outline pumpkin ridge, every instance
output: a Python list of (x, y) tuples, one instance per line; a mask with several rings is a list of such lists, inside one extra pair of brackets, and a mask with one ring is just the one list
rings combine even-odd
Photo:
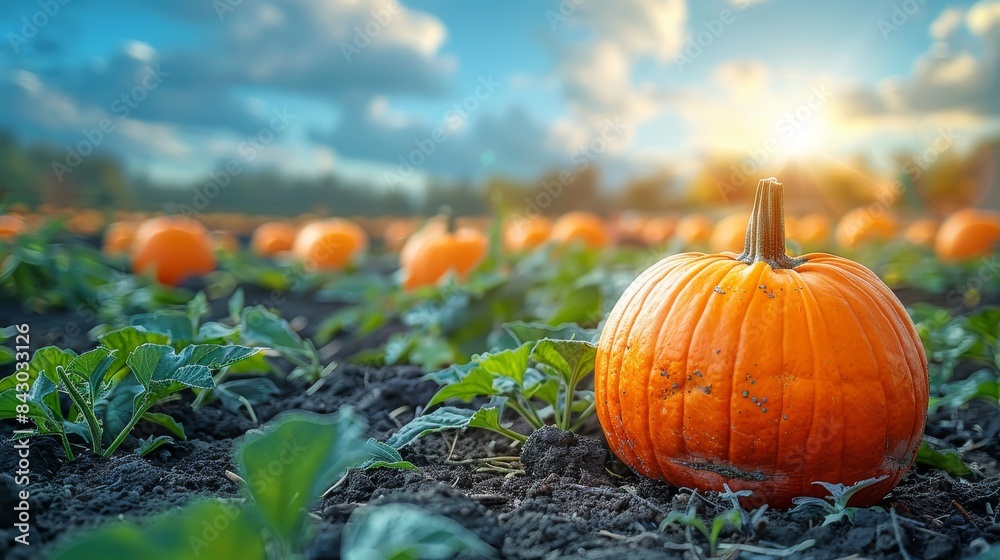
[[(614, 373), (614, 392), (610, 391), (612, 379), (606, 379), (605, 398), (617, 401), (616, 409), (621, 410), (621, 399), (620, 394), (625, 351), (617, 352), (621, 359), (612, 368), (612, 358), (618, 345), (622, 327), (629, 315), (622, 313), (615, 317), (616, 321), (615, 329), (610, 339), (611, 348), (607, 349), (608, 361), (605, 371)], [(641, 296), (643, 303), (655, 286), (673, 269), (668, 265), (675, 259), (671, 257), (661, 260), (639, 277), (646, 276), (642, 283), (629, 296), (628, 302), (623, 309), (627, 310), (637, 303), (637, 299)], [(616, 424), (619, 429), (615, 429), (616, 435), (625, 436), (618, 438), (626, 444), (620, 447), (620, 451), (631, 455), (635, 460), (635, 464), (643, 464), (633, 446), (628, 445), (627, 431), (624, 425), (624, 418), (619, 414), (618, 418), (610, 418), (610, 424), (614, 430)], [(625, 333), (625, 339), (624, 344), (627, 349), (628, 343), (627, 336), (634, 324), (635, 318), (634, 313)]]
[[(665, 313), (658, 320), (657, 337), (651, 354), (652, 360), (649, 366), (651, 378), (655, 373), (655, 362), (660, 353), (659, 341), (665, 339), (664, 330), (675, 324), (669, 320), (675, 309), (674, 304), (679, 298), (689, 302), (698, 301), (698, 305), (687, 307), (687, 311), (692, 312), (696, 309), (699, 316), (695, 325), (690, 329), (685, 330), (691, 333), (686, 343), (677, 345), (685, 349), (681, 373), (687, 375), (690, 367), (691, 348), (695, 341), (701, 325), (709, 317), (705, 310), (708, 302), (717, 295), (712, 289), (703, 289), (708, 286), (714, 286), (737, 266), (733, 266), (720, 274), (715, 265), (725, 260), (712, 255), (704, 255), (696, 258), (705, 264), (689, 276), (680, 289), (673, 292), (671, 301), (665, 306)], [(688, 451), (688, 440), (684, 436), (690, 429), (685, 415), (688, 409), (688, 386), (686, 382), (680, 399), (679, 424), (680, 439), (684, 450)], [(647, 428), (652, 433), (652, 420), (647, 413)], [(692, 295), (685, 298), (686, 290), (690, 286)], [(694, 299), (699, 295), (703, 297), (699, 300)]]
[[(813, 394), (811, 412), (811, 417), (805, 440), (807, 448), (809, 441), (815, 437), (813, 429), (821, 425), (816, 419), (820, 409), (816, 405), (820, 398), (817, 374), (825, 370), (820, 362), (822, 355), (816, 341), (816, 332), (815, 325), (818, 323), (822, 325), (827, 337), (829, 336), (830, 328), (813, 291), (813, 287), (808, 281), (803, 281), (804, 288), (800, 292), (806, 305), (805, 310), (810, 322), (809, 336), (812, 347), (814, 360), (812, 382)], [(808, 480), (809, 476), (806, 472), (802, 474), (800, 495), (809, 495), (813, 480)], [(807, 450), (803, 458), (808, 459), (809, 454)]]
[[(733, 356), (732, 369), (730, 380), (729, 400), (727, 411), (727, 424), (732, 427), (733, 421), (732, 410), (735, 405), (733, 388), (737, 386), (737, 378), (739, 374), (738, 367), (740, 356), (738, 352), (737, 354)], [(726, 444), (726, 456), (725, 460), (730, 464), (734, 464), (733, 457), (733, 440), (732, 433), (728, 433)], [(753, 301), (753, 297), (757, 297), (755, 289), (747, 299), (746, 307), (742, 321), (736, 324), (742, 325), (746, 325), (746, 321), (749, 316)], [(768, 267), (764, 266), (760, 268), (760, 272), (751, 286), (758, 286)], [(744, 334), (745, 330), (741, 328), (739, 336), (736, 340), (735, 348), (742, 348)], [(741, 262), (734, 260), (737, 265), (742, 265), (747, 266), (747, 270), (752, 270), (753, 265), (748, 266)]]
[[(823, 276), (831, 289), (843, 298), (851, 312), (850, 317), (860, 330), (863, 335), (864, 342), (869, 351), (872, 365), (878, 375), (879, 385), (882, 392), (882, 407), (885, 411), (884, 434), (878, 441), (887, 443), (890, 438), (890, 412), (887, 406), (888, 401), (883, 380), (886, 372), (882, 365), (886, 360), (880, 360), (872, 343), (871, 331), (868, 326), (868, 322), (861, 319), (866, 316), (871, 316), (868, 305), (861, 305), (862, 314), (858, 312), (858, 308), (853, 304), (854, 299), (862, 295), (868, 298), (882, 316), (882, 311), (877, 302), (869, 296), (865, 288), (857, 289), (858, 287), (849, 277), (850, 275), (840, 269), (835, 272), (838, 282), (833, 282)], [(840, 282), (849, 282), (855, 289), (855, 297), (850, 297), (844, 293), (840, 286)], [(893, 336), (897, 336), (893, 325)], [(846, 398), (842, 399), (846, 405)], [(858, 482), (852, 479), (851, 483)], [(853, 383), (854, 379), (848, 382)]]
[[(912, 378), (913, 365), (910, 361), (906, 338), (900, 330), (903, 322), (886, 311), (884, 305), (889, 304), (891, 309), (890, 301), (879, 291), (884, 301), (879, 301), (874, 298), (869, 291), (861, 290), (873, 303), (877, 308), (885, 321), (890, 324), (898, 346), (904, 353), (902, 365), (910, 372)], [(917, 404), (919, 399), (917, 394), (904, 392), (901, 394), (907, 398), (907, 404), (911, 406), (911, 410), (916, 411), (916, 416), (907, 415), (909, 426), (906, 432), (910, 434), (916, 433), (918, 427), (921, 433), (924, 429), (920, 419), (925, 417)], [(851, 274), (849, 269), (840, 270), (836, 273), (856, 287), (859, 281), (864, 286), (874, 287), (870, 280), (859, 275)], [(884, 402), (886, 406), (887, 418), (893, 418), (888, 406), (889, 402), (895, 400), (895, 395), (891, 400), (885, 389), (884, 373), (880, 371), (880, 383), (883, 389)], [(886, 422), (886, 439), (890, 436), (889, 422)], [(913, 382), (914, 389), (918, 389), (918, 384)], [(876, 364), (883, 363), (876, 358)]]
[[(680, 266), (669, 266), (649, 289), (647, 296), (640, 304), (640, 309), (646, 307), (648, 300), (648, 296), (656, 294), (656, 286), (665, 281), (673, 274), (678, 274), (678, 279), (675, 285), (682, 286), (690, 285), (701, 273), (710, 268), (715, 261), (698, 255), (687, 255), (686, 259), (676, 259), (683, 260), (686, 264), (699, 263), (701, 267), (693, 270), (685, 270)], [(653, 303), (662, 308), (662, 315), (658, 315), (653, 324), (658, 335), (655, 340), (648, 364), (643, 363), (643, 369), (648, 369), (646, 386), (649, 387), (649, 381), (655, 373), (654, 367), (658, 353), (658, 342), (661, 338), (664, 328), (669, 324), (667, 320), (679, 295), (677, 289), (671, 289), (668, 294), (669, 298), (658, 298)], [(650, 413), (650, 392), (647, 388), (644, 392), (646, 411), (645, 431), (650, 449), (655, 449), (652, 420)], [(658, 468), (663, 472), (663, 464), (660, 460), (659, 454), (654, 451), (651, 455)], [(683, 435), (684, 425), (683, 421), (684, 401), (682, 397), (681, 402), (681, 419), (680, 430)], [(631, 331), (631, 327), (626, 334), (626, 342)]]

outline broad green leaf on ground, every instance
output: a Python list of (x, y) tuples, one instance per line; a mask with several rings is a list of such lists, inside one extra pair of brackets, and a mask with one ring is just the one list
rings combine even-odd
[(186, 435), (182, 424), (179, 423), (175, 420), (170, 415), (163, 413), (145, 412), (142, 417), (143, 420), (156, 424), (166, 429), (172, 434), (182, 440), (186, 440)]
[(955, 476), (965, 476), (973, 472), (965, 463), (954, 449), (944, 450), (936, 450), (932, 448), (928, 442), (922, 441), (917, 454), (916, 461), (917, 463), (943, 470)]
[(341, 556), (346, 560), (432, 560), (453, 558), (457, 553), (464, 552), (482, 557), (495, 557), (495, 550), (457, 522), (447, 517), (436, 515), (411, 505), (395, 503), (361, 508), (352, 515), (345, 526), (341, 548)]
[(385, 443), (383, 443), (371, 437), (366, 443), (365, 447), (370, 456), (368, 459), (357, 467), (362, 470), (366, 470), (384, 468), (410, 470), (419, 470), (411, 463), (404, 460), (397, 449)]
[(413, 441), (428, 434), (453, 429), (465, 428), (476, 412), (475, 410), (452, 407), (441, 407), (426, 414), (417, 417), (405, 425), (387, 440), (387, 444), (394, 448), (399, 449), (407, 445)]
[(100, 560), (115, 559), (172, 560), (203, 560), (207, 558), (238, 558), (242, 560), (267, 560), (266, 548), (259, 529), (253, 522), (251, 515), (245, 515), (240, 507), (212, 500), (189, 505), (166, 514), (146, 529), (127, 523), (117, 523), (95, 530), (82, 532), (72, 537), (51, 556), (56, 560)]
[(140, 441), (140, 444), (136, 450), (136, 454), (141, 457), (144, 457), (148, 454), (165, 445), (169, 445), (175, 443), (172, 437), (164, 435), (156, 436), (151, 435), (145, 439)]
[(305, 536), (304, 529), (310, 518), (304, 514), (320, 497), (348, 468), (355, 467), (367, 457), (361, 424), (349, 409), (342, 409), (338, 414), (325, 416), (298, 411), (282, 413), (261, 430), (253, 430), (237, 445), (235, 459), (240, 475), (247, 481), (256, 506), (267, 523), (286, 546), (286, 550), (300, 550)]

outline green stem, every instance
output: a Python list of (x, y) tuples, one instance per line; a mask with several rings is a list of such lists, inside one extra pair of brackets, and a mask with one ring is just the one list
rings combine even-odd
[(522, 443), (526, 442), (528, 438), (520, 433), (499, 426), (496, 428), (491, 428), (491, 430), (514, 440), (518, 441)]
[(151, 407), (151, 405), (142, 405), (139, 409), (133, 416), (128, 424), (119, 434), (116, 438), (102, 455), (103, 458), (109, 458), (114, 452), (124, 441), (134, 427), (142, 417)]
[(577, 432), (584, 422), (589, 416), (593, 414), (596, 409), (596, 403), (592, 402), (579, 416), (576, 423), (571, 426), (568, 431)]
[(541, 429), (545, 424), (538, 418), (536, 413), (532, 409), (531, 413), (523, 407), (515, 400), (508, 401), (508, 406), (517, 412), (535, 429)]
[(89, 406), (85, 399), (65, 372), (61, 366), (56, 368), (57, 375), (66, 388), (70, 398), (84, 417), (91, 433), (92, 445), (92, 449), (95, 454), (101, 454), (102, 429), (99, 422), (94, 414), (93, 408)]
[(569, 430), (570, 420), (571, 420), (572, 408), (574, 393), (574, 387), (568, 385), (565, 393), (564, 412), (562, 422), (559, 427), (564, 430)]
[(75, 456), (72, 451), (67, 437), (63, 431), (60, 435), (65, 454), (66, 454), (68, 461), (72, 462), (75, 460)]

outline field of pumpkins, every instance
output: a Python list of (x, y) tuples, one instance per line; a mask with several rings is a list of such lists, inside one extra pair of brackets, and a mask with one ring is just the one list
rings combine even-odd
[(447, 207), (425, 217), (261, 216), (215, 213), (182, 216), (89, 210), (49, 211), (7, 207), (0, 219), (0, 486), (4, 558), (242, 558), (246, 559), (589, 558), (1000, 558), (1000, 212), (971, 208), (940, 216), (908, 214), (876, 202), (834, 215), (791, 204), (779, 177), (760, 180), (752, 204), (668, 213), (460, 215)]

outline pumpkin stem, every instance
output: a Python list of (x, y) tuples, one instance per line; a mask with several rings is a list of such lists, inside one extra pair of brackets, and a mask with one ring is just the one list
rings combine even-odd
[(447, 233), (451, 234), (455, 232), (457, 228), (455, 213), (451, 207), (447, 205), (441, 205), (438, 210), (439, 214), (444, 216), (446, 220), (446, 229)]
[(755, 200), (747, 228), (744, 251), (736, 259), (749, 265), (758, 262), (765, 262), (774, 269), (793, 269), (807, 261), (803, 258), (793, 258), (787, 255), (784, 216), (784, 198), (783, 185), (773, 177), (759, 180)]

